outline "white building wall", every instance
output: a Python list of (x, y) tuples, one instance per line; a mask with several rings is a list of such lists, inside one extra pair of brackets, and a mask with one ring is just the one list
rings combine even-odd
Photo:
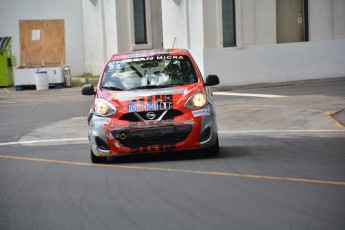
[(105, 59), (105, 45), (104, 43), (105, 41), (103, 33), (105, 29), (103, 24), (102, 7), (100, 1), (96, 1), (92, 2), (88, 0), (83, 0), (83, 22), (84, 32), (85, 54), (85, 72), (90, 73), (100, 73), (103, 63)]
[(328, 78), (335, 77), (345, 77), (345, 40), (334, 40), (332, 41), (323, 41), (303, 43), (290, 43), (275, 45), (266, 45), (242, 47), (236, 47), (224, 49), (205, 49), (203, 55), (204, 71), (204, 75), (212, 74), (216, 74), (220, 77), (221, 86), (231, 86), (262, 83), (272, 83), (312, 79)]
[[(190, 48), (204, 76), (218, 73), (222, 86), (280, 82), (337, 77), (345, 77), (345, 38), (342, 34), (345, 27), (343, 0), (316, 0), (310, 1), (310, 39), (319, 42), (310, 42), (277, 44), (276, 31), (276, 0), (236, 0), (236, 29), (237, 47), (224, 48), (221, 46), (222, 42), (221, 20), (209, 20), (212, 13), (221, 11), (221, 1), (214, 1), (213, 8), (209, 1), (205, 0), (193, 5), (193, 11), (190, 4), (186, 10), (182, 0), (178, 6), (173, 0), (161, 5), (169, 9), (163, 9), (163, 27), (170, 28), (164, 31), (164, 36), (168, 37), (180, 31), (178, 27), (174, 27), (171, 18), (175, 18), (176, 11), (183, 12), (178, 20), (183, 22), (185, 14), (189, 15), (189, 23), (193, 19), (193, 25), (188, 28), (183, 28), (180, 40), (184, 39), (185, 34), (189, 35), (189, 43), (177, 43), (177, 48)], [(218, 41), (218, 48), (212, 48)], [(170, 25), (165, 24), (167, 17)], [(331, 40), (335, 38), (344, 40)], [(202, 16), (200, 14), (202, 7)]]
[(252, 0), (235, 0), (236, 14), (236, 34), (237, 46), (244, 46), (266, 44), (276, 44), (276, 0), (262, 0), (258, 1)]
[(309, 28), (310, 36), (310, 40), (313, 41), (325, 40), (340, 39), (345, 39), (345, 0), (314, 0), (309, 2), (309, 22), (310, 30)]
[(333, 27), (334, 31), (333, 36), (334, 39), (345, 39), (345, 0), (333, 0)]
[(115, 26), (117, 19), (116, 2), (113, 0), (105, 0), (104, 3), (104, 11), (103, 9), (104, 15), (103, 13), (104, 22), (103, 33), (105, 37), (104, 38), (104, 48), (105, 52), (104, 59), (107, 60), (111, 57), (112, 53), (113, 54), (119, 50), (118, 43), (118, 34), (117, 27)]
[(132, 49), (132, 45), (134, 42), (134, 38), (132, 34), (134, 30), (133, 25), (133, 21), (130, 20), (134, 17), (133, 16), (131, 12), (131, 6), (130, 1), (116, 0), (116, 11), (117, 15), (115, 23), (114, 21), (112, 26), (117, 28), (118, 48), (119, 49), (113, 53), (117, 53), (129, 51), (133, 50)]
[[(214, 48), (222, 47), (223, 42), (222, 25), (222, 0), (178, 0), (175, 1), (162, 1), (163, 28), (164, 40), (164, 48), (171, 48), (175, 37), (176, 37), (175, 48), (189, 48), (193, 49)], [(235, 4), (236, 10), (236, 34), (237, 46), (243, 46), (263, 44), (272, 44), (276, 43), (276, 0), (236, 0)]]
[[(220, 27), (222, 27), (222, 21), (221, 15), (222, 17), (221, 4), (221, 0), (204, 0), (206, 1), (199, 1), (201, 5), (202, 2), (203, 2), (202, 6), (201, 6), (203, 10), (200, 12), (204, 14), (202, 15), (198, 16), (199, 22), (203, 28), (203, 34), (201, 34), (199, 39), (203, 37), (204, 42), (204, 46), (198, 47), (196, 48), (217, 48), (221, 44), (223, 39), (222, 34), (220, 30)], [(193, 47), (193, 42), (190, 42), (191, 46), (192, 49)], [(191, 6), (192, 12), (194, 12), (194, 10), (193, 6)], [(195, 24), (191, 24), (191, 28), (193, 28)]]
[(333, 0), (312, 0), (314, 1), (309, 1), (309, 33), (310, 41), (326, 40), (330, 40), (333, 39), (333, 18), (332, 14), (333, 10)]
[(172, 48), (175, 39), (175, 48), (192, 48), (190, 49), (214, 48), (219, 46), (219, 10), (218, 8), (220, 0), (202, 0), (204, 1), (196, 0), (177, 0), (173, 1), (162, 1), (163, 28), (164, 40), (164, 48)]
[(267, 44), (273, 44), (277, 43), (276, 34), (276, 0), (261, 0), (259, 1), (255, 1), (255, 43), (256, 45)]
[(13, 40), (12, 44), (13, 44), (12, 50), (16, 60), (16, 64), (20, 65), (20, 48), (19, 25), (19, 20), (29, 20), (52, 19), (65, 19), (65, 39), (66, 63), (71, 65), (73, 75), (76, 75), (84, 73), (84, 68), (83, 64), (84, 60), (84, 47), (83, 28), (82, 5), (81, 0), (61, 0), (57, 1), (53, 0), (32, 0), (29, 2), (26, 0), (1, 0), (0, 15), (0, 36), (10, 36)]
[(132, 50), (132, 42), (131, 31), (132, 27), (130, 19), (131, 15), (130, 10), (131, 10), (129, 1), (101, 0), (96, 0), (92, 1), (88, 0), (83, 0), (84, 35), (85, 39), (85, 71), (94, 74), (98, 74), (102, 71), (104, 64), (113, 54)]
[[(235, 68), (236, 78), (228, 78), (220, 80), (227, 84), (244, 84), (262, 81), (276, 81), (297, 80), (297, 73), (301, 77), (324, 77), (345, 75), (341, 68), (334, 68), (333, 72), (325, 68), (315, 72), (313, 63), (317, 63), (327, 55), (327, 59), (342, 64), (343, 56), (339, 56), (339, 52), (345, 53), (342, 39), (345, 39), (345, 0), (315, 0), (309, 1), (309, 33), (311, 41), (318, 41), (340, 39), (339, 43), (332, 41), (317, 43), (310, 42), (291, 44), (282, 44), (276, 45), (276, 0), (236, 0), (236, 30), (237, 46), (243, 48), (222, 48), (221, 0), (150, 0), (151, 4), (152, 40), (152, 48), (160, 48), (163, 40), (164, 48), (172, 48), (175, 39), (175, 48), (191, 48), (196, 55), (201, 69), (208, 73), (218, 70), (225, 66), (230, 65), (232, 60), (239, 65)], [(58, 1), (46, 0), (31, 0), (28, 9), (27, 0), (2, 0), (0, 11), (0, 36), (13, 36), (13, 52), (19, 65), (19, 20), (56, 19), (65, 19), (66, 59), (67, 63), (71, 64), (73, 75), (89, 72), (96, 74), (100, 73), (105, 61), (114, 53), (133, 50), (133, 29), (131, 13), (131, 1), (115, 0), (62, 0)], [(284, 62), (298, 67), (300, 62), (309, 64), (286, 73), (291, 77), (284, 75)], [(314, 56), (301, 53), (294, 48), (310, 52), (309, 47), (317, 49), (329, 49), (336, 52), (320, 52), (314, 51)], [(273, 66), (270, 58), (265, 61), (269, 54), (279, 58), (274, 53), (281, 53), (280, 62), (273, 68), (264, 65)], [(261, 61), (262, 67), (251, 64), (248, 60)], [(249, 77), (254, 70), (260, 74), (254, 80)], [(213, 55), (214, 60), (223, 60), (219, 62), (211, 61), (209, 55)], [(295, 55), (299, 55), (296, 62), (291, 63)], [(159, 13), (160, 9), (163, 16), (162, 22)], [(265, 45), (261, 47), (250, 47), (256, 45)], [(291, 52), (286, 51), (287, 46)], [(240, 59), (244, 64), (238, 63)], [(335, 64), (329, 63), (333, 68)], [(160, 23), (163, 29), (160, 31)]]
[(204, 13), (204, 8), (201, 0), (190, 0), (188, 3), (188, 16), (187, 20), (188, 24), (188, 36), (189, 36), (188, 40), (189, 40), (186, 48), (200, 49), (204, 48), (205, 43), (204, 38), (204, 24), (207, 20), (207, 19), (203, 17)]
[(101, 0), (83, 0), (84, 37), (85, 41), (85, 71), (94, 74), (100, 74), (104, 66), (104, 64), (112, 55), (116, 53), (130, 51), (131, 49), (131, 34), (130, 11), (130, 6), (129, 1)]
[(151, 12), (152, 16), (151, 20), (152, 26), (152, 48), (163, 48), (163, 34), (162, 19), (162, 15), (161, 13), (162, 9), (161, 4), (161, 0), (151, 0)]
[[(159, 43), (163, 40), (164, 48), (190, 48), (203, 74), (219, 74), (222, 85), (237, 85), (279, 82), (345, 76), (344, 68), (345, 64), (345, 40), (344, 0), (317, 0), (309, 1), (310, 40), (315, 42), (276, 44), (276, 0), (236, 0), (236, 31), (237, 47), (227, 48), (222, 48), (221, 0), (166, 0), (159, 2), (161, 6), (163, 39), (158, 31), (152, 31), (152, 48), (158, 48)], [(101, 8), (97, 8), (100, 0), (91, 0), (97, 4), (93, 11), (90, 0), (82, 0), (88, 3), (88, 7), (84, 12), (85, 37), (86, 64), (96, 65), (103, 66), (104, 59), (113, 53), (133, 50), (133, 24), (131, 12), (131, 1), (113, 0), (105, 0), (103, 17)], [(156, 14), (160, 8), (156, 0), (151, 0), (152, 28), (155, 22), (160, 21), (160, 14)], [(92, 22), (87, 21), (89, 16)]]
[(170, 1), (162, 1), (162, 11), (163, 19), (162, 17), (163, 29), (163, 38), (164, 48), (179, 48), (183, 47), (184, 48), (189, 48), (188, 43), (189, 39), (188, 30), (189, 27), (187, 17), (188, 19), (188, 2), (185, 0), (174, 0)]
[(239, 22), (238, 26), (241, 28), (241, 42), (242, 46), (255, 45), (256, 41), (255, 30), (255, 0), (241, 0), (243, 1), (239, 1), (235, 2), (238, 4), (239, 3), (241, 14), (241, 18), (236, 18)]
[(162, 48), (162, 44), (163, 40), (162, 35), (162, 31), (161, 4), (160, 0), (147, 0), (147, 9), (146, 13), (148, 14), (147, 23), (149, 44), (145, 45), (136, 45), (134, 35), (133, 8), (133, 4), (131, 0), (127, 1), (119, 0), (83, 0), (84, 35), (85, 39), (85, 71), (94, 74), (100, 74), (103, 68), (104, 64), (113, 54), (117, 53), (126, 52), (143, 49)]

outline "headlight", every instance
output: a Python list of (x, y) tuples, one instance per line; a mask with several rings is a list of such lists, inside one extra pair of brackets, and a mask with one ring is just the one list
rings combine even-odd
[(207, 103), (207, 99), (206, 95), (203, 91), (199, 91), (190, 96), (190, 97), (185, 104), (185, 107), (191, 109), (198, 109), (204, 107)]
[(94, 111), (95, 115), (102, 116), (109, 116), (115, 114), (117, 111), (115, 107), (109, 102), (103, 99), (96, 99), (95, 104)]

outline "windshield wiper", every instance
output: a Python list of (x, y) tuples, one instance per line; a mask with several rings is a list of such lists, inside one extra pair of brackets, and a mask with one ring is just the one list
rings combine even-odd
[(125, 89), (117, 88), (119, 87), (107, 86), (103, 86), (100, 88), (107, 90), (122, 91)]

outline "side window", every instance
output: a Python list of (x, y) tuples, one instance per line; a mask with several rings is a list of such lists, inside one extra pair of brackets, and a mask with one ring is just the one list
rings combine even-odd
[(223, 46), (226, 47), (236, 46), (236, 35), (235, 30), (236, 32), (235, 23), (235, 0), (222, 0), (222, 15), (223, 35)]
[(147, 37), (146, 18), (145, 0), (133, 0), (133, 4), (134, 22), (135, 44), (147, 44)]

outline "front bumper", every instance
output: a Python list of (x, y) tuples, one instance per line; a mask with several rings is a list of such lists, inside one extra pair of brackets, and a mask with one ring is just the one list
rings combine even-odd
[(193, 149), (206, 148), (211, 146), (216, 142), (217, 136), (217, 128), (215, 120), (215, 115), (213, 110), (209, 109), (210, 114), (187, 119), (183, 119), (171, 121), (165, 121), (161, 122), (153, 121), (145, 122), (127, 123), (116, 119), (104, 118), (93, 116), (90, 121), (89, 132), (89, 142), (93, 153), (97, 156), (115, 156), (127, 154), (170, 151), (176, 150)]
[(189, 124), (183, 125), (175, 125), (155, 127), (142, 128), (132, 129), (125, 129), (115, 130), (111, 131), (111, 134), (114, 139), (119, 142), (122, 146), (127, 147), (133, 149), (137, 149), (143, 146), (166, 145), (175, 145), (179, 143), (184, 141), (191, 132), (193, 128), (193, 126)]

